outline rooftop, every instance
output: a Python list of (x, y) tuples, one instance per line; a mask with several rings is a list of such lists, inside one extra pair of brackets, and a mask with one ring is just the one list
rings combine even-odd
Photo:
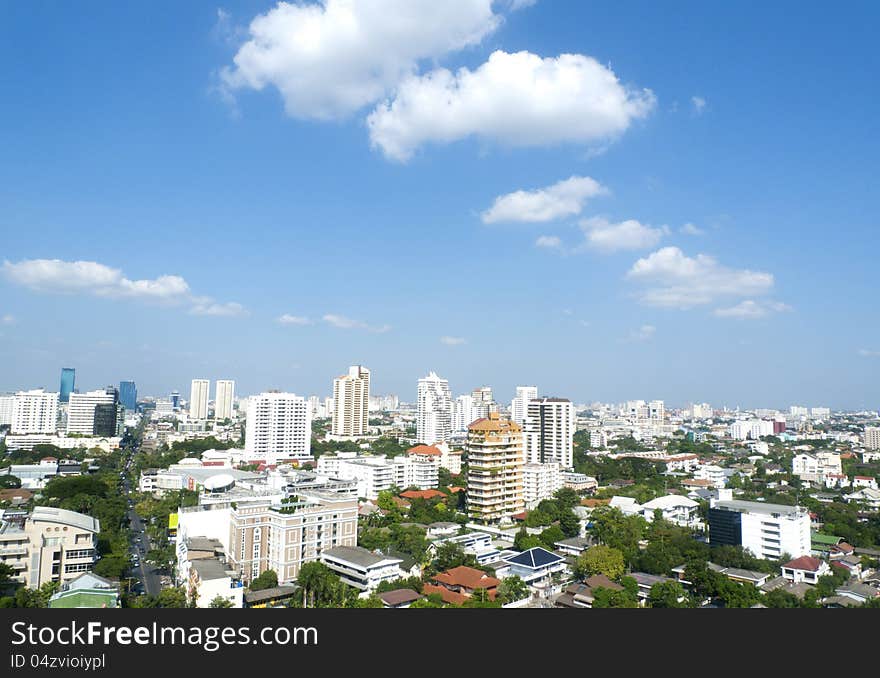
[(100, 524), (97, 519), (87, 515), (64, 509), (40, 506), (34, 508), (30, 517), (32, 521), (37, 521), (57, 523), (71, 526), (96, 533), (100, 532)]
[(788, 517), (796, 517), (807, 514), (807, 510), (803, 507), (738, 500), (716, 501), (711, 508), (740, 512), (757, 513), (769, 515), (776, 515)]
[(338, 546), (324, 550), (322, 555), (327, 557), (350, 562), (362, 567), (370, 567), (375, 566), (383, 562), (402, 562), (400, 558), (395, 558), (391, 556), (379, 555), (361, 547), (343, 546)]

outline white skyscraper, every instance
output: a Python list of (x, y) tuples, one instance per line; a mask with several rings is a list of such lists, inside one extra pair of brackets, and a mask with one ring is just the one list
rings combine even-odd
[(113, 390), (100, 389), (83, 393), (71, 393), (69, 399), (66, 430), (68, 434), (75, 433), (85, 435), (92, 435), (95, 431), (95, 418), (96, 406), (101, 404), (108, 405), (114, 405), (117, 401), (117, 396)]
[(545, 398), (530, 401), (524, 426), (526, 463), (556, 463), (563, 468), (571, 468), (573, 464), (573, 437), (575, 430), (575, 418), (574, 409), (570, 400), (561, 398)]
[(491, 387), (487, 386), (483, 386), (473, 390), (472, 394), (473, 402), (476, 414), (475, 418), (487, 418), (490, 412), (497, 412), (497, 404), (495, 403)]
[(471, 395), (460, 395), (452, 402), (452, 414), (451, 427), (453, 432), (458, 433), (467, 432), (468, 425), (480, 417), (476, 415), (473, 398)]
[(15, 399), (15, 395), (4, 395), (0, 397), (0, 426), (11, 426), (12, 422)]
[(332, 434), (339, 436), (364, 436), (368, 433), (370, 380), (370, 370), (362, 366), (356, 365), (349, 368), (348, 374), (334, 379), (333, 388)]
[(233, 413), (234, 391), (235, 382), (232, 380), (217, 380), (215, 388), (215, 404), (214, 411), (216, 420), (231, 419)]
[(247, 412), (245, 443), (245, 458), (250, 461), (261, 460), (268, 464), (274, 464), (280, 461), (293, 459), (304, 461), (312, 461), (310, 449), (311, 433), (311, 418), (307, 401), (294, 393), (266, 392), (249, 398)]
[(450, 438), (452, 419), (452, 399), (448, 381), (439, 377), (433, 370), (428, 376), (418, 380), (417, 409), (417, 442), (429, 445), (441, 442), (445, 442)]
[(516, 389), (516, 395), (511, 404), (511, 420), (522, 426), (527, 415), (527, 408), (530, 401), (538, 398), (538, 394), (537, 387), (531, 386), (518, 386)]
[(16, 392), (13, 408), (11, 427), (11, 432), (15, 434), (48, 433), (55, 433), (58, 414), (59, 392), (46, 392), (42, 389), (28, 391)]
[(191, 383), (191, 391), (189, 403), (189, 414), (191, 419), (198, 420), (203, 420), (207, 419), (210, 381), (205, 379), (193, 379)]

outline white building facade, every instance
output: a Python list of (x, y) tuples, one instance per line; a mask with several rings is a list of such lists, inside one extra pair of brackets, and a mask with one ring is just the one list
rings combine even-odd
[(247, 415), (245, 445), (245, 457), (248, 461), (262, 460), (269, 464), (274, 464), (281, 460), (311, 461), (311, 419), (308, 405), (304, 398), (293, 393), (267, 392), (249, 398)]
[(450, 437), (452, 430), (452, 399), (448, 381), (439, 377), (433, 370), (428, 376), (418, 380), (417, 407), (417, 442), (429, 445), (446, 442)]

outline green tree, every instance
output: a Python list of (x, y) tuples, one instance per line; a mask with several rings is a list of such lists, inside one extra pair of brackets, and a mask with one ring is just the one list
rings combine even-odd
[(437, 546), (434, 561), (434, 565), (439, 571), (443, 571), (463, 565), (471, 566), (472, 567), (476, 565), (475, 557), (465, 553), (464, 548), (459, 544), (451, 542), (446, 542)]
[(569, 510), (580, 504), (580, 498), (576, 491), (567, 487), (562, 487), (554, 493), (554, 498), (561, 510), (567, 509)]
[(538, 536), (529, 534), (524, 527), (519, 530), (515, 536), (514, 544), (514, 548), (518, 550), (523, 551), (542, 545), (542, 540)]
[(186, 592), (181, 586), (174, 588), (168, 588), (162, 589), (156, 597), (156, 607), (165, 608), (184, 608), (188, 607)]
[(566, 535), (558, 525), (552, 525), (541, 532), (540, 537), (543, 546), (549, 550), (555, 549), (555, 543), (564, 539)]
[(653, 608), (683, 608), (688, 607), (688, 596), (679, 582), (669, 581), (667, 582), (658, 582), (652, 586), (647, 599), (648, 605)]
[(232, 608), (233, 604), (229, 600), (224, 598), (218, 594), (211, 601), (209, 605), (210, 608)]
[(278, 583), (277, 573), (271, 569), (267, 569), (257, 577), (251, 581), (249, 588), (252, 591), (257, 591), (276, 587)]
[(571, 538), (579, 536), (581, 530), (580, 521), (573, 511), (569, 509), (565, 509), (560, 512), (559, 522), (559, 526), (566, 538)]
[(626, 590), (615, 590), (603, 587), (598, 587), (592, 591), (594, 597), (593, 608), (638, 608), (638, 599)]
[(17, 489), (21, 487), (21, 479), (13, 475), (6, 474), (1, 476), (0, 477), (0, 489)]
[(528, 587), (522, 579), (518, 575), (513, 575), (504, 578), (499, 585), (496, 599), (504, 604), (524, 599), (529, 596), (529, 591)]
[(612, 580), (619, 580), (623, 575), (625, 567), (623, 555), (618, 549), (603, 545), (596, 545), (584, 551), (577, 559), (574, 570), (576, 576), (582, 579), (598, 574), (602, 574)]

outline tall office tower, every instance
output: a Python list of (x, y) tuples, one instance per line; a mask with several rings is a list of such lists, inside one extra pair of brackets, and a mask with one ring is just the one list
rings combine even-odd
[(440, 378), (433, 370), (428, 376), (418, 380), (417, 409), (417, 442), (429, 445), (447, 441), (451, 435), (452, 400), (448, 380)]
[(245, 442), (245, 456), (248, 461), (261, 460), (268, 464), (274, 464), (281, 460), (291, 460), (312, 461), (310, 449), (311, 433), (311, 418), (307, 401), (294, 393), (265, 392), (251, 397), (248, 402)]
[(180, 408), (180, 395), (178, 391), (172, 391), (170, 394), (169, 399), (171, 406), (172, 411), (178, 411)]
[(16, 392), (13, 408), (11, 427), (11, 432), (15, 434), (27, 434), (36, 433), (55, 434), (58, 415), (59, 393), (55, 392), (46, 392), (42, 389)]
[(59, 400), (61, 403), (65, 403), (69, 402), (69, 396), (74, 391), (75, 385), (75, 368), (62, 368), (60, 382), (60, 396)]
[(452, 422), (451, 427), (453, 432), (458, 433), (466, 432), (469, 424), (479, 418), (475, 413), (474, 401), (472, 395), (460, 395), (452, 402)]
[(134, 381), (121, 381), (119, 385), (119, 400), (123, 407), (128, 411), (135, 412), (137, 408), (137, 389)]
[(468, 437), (467, 441), (468, 461), (467, 495), (468, 513), (471, 519), (486, 522), (496, 522), (506, 520), (524, 510), (523, 477), (524, 456), (522, 428), (510, 420), (501, 418), (497, 412), (491, 412), (488, 417), (479, 419), (468, 426)]
[(524, 431), (526, 458), (527, 463), (554, 463), (563, 468), (571, 468), (573, 464), (573, 437), (575, 430), (575, 415), (571, 400), (560, 398), (545, 398), (529, 401)]
[(191, 393), (188, 405), (190, 418), (194, 420), (203, 420), (207, 419), (210, 381), (205, 379), (193, 379), (191, 383)]
[(70, 397), (66, 430), (68, 434), (116, 436), (116, 421), (118, 398), (118, 393), (115, 388), (109, 387), (104, 389), (90, 391), (83, 393), (72, 393)]
[(660, 400), (652, 400), (648, 405), (649, 419), (657, 421), (663, 421), (665, 418), (665, 408), (664, 401)]
[(483, 386), (473, 390), (472, 395), (474, 402), (474, 407), (478, 418), (485, 418), (492, 412), (497, 412), (497, 406), (494, 400), (491, 387), (487, 386)]
[(538, 398), (537, 387), (531, 386), (518, 386), (516, 389), (516, 395), (511, 404), (511, 420), (522, 426), (527, 415), (527, 410), (529, 402)]
[(0, 426), (11, 426), (14, 408), (15, 399), (15, 395), (2, 395), (0, 398)]
[(357, 365), (350, 367), (347, 375), (343, 375), (335, 379), (333, 383), (333, 407), (331, 431), (333, 435), (344, 436), (365, 436), (368, 430), (369, 408), (370, 370), (362, 366)]
[(870, 450), (876, 450), (880, 449), (880, 427), (866, 427), (864, 434), (864, 443), (866, 448)]
[(217, 380), (215, 388), (215, 402), (214, 411), (216, 420), (231, 419), (233, 414), (234, 390), (235, 381), (231, 380)]

